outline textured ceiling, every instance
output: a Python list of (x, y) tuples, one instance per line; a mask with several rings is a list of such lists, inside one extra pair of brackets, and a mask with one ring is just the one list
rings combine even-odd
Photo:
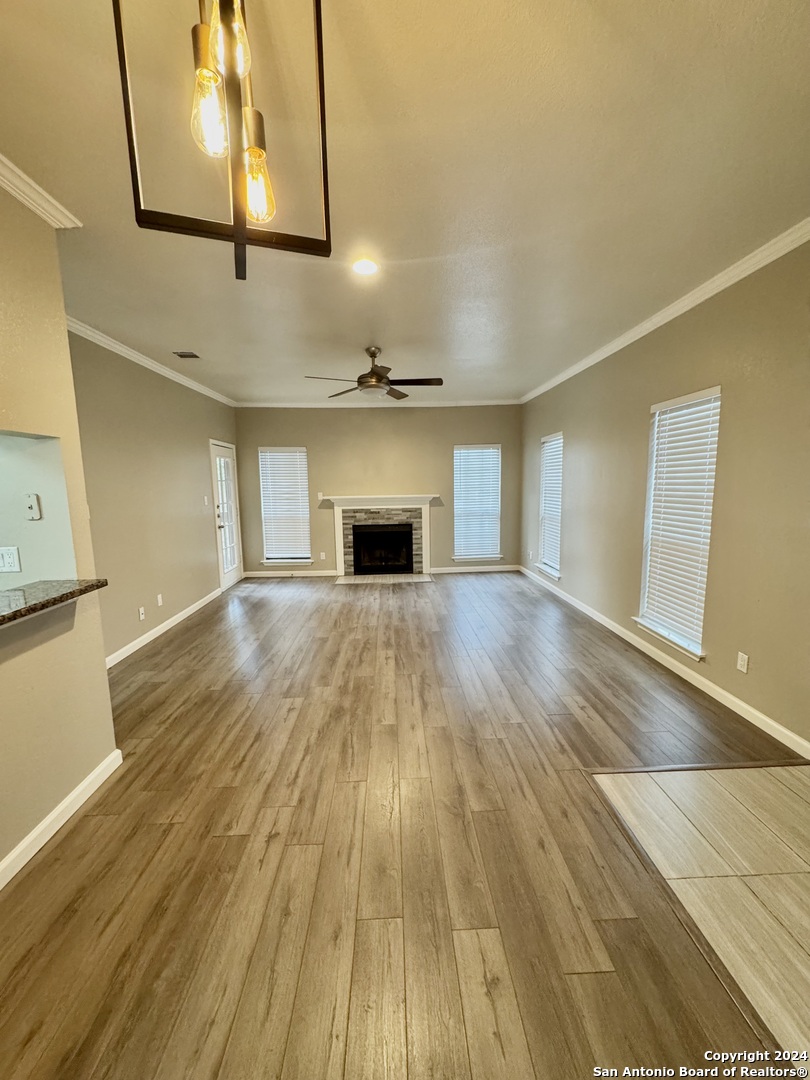
[[(234, 281), (231, 249), (224, 244), (139, 230), (134, 224), (110, 0), (28, 0), (4, 11), (4, 58), (0, 104), (0, 151), (79, 217), (85, 227), (59, 235), (68, 314), (152, 358), (240, 402), (322, 402), (330, 385), (303, 380), (303, 373), (352, 377), (364, 369), (363, 346), (379, 343), (395, 377), (444, 376), (445, 388), (414, 389), (411, 403), (513, 400), (552, 378), (810, 214), (810, 82), (807, 77), (810, 4), (791, 0), (502, 0), (498, 3), (428, 0), (324, 0), (327, 106), (334, 252), (330, 261), (249, 248), (247, 283)], [(365, 254), (382, 263), (381, 274), (364, 280), (351, 273), (350, 262)], [(273, 0), (249, 0), (248, 16), (273, 26)], [(189, 139), (187, 110), (162, 117), (165, 128)], [(163, 0), (138, 0), (141, 15), (154, 7), (157, 45)], [(180, 362), (174, 349), (193, 349), (202, 359)], [(195, 0), (185, 0), (189, 27), (197, 18)], [(176, 63), (191, 66), (185, 49)], [(262, 102), (271, 124), (273, 103)]]

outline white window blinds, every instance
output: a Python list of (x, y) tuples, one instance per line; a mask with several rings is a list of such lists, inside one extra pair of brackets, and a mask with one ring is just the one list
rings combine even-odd
[(454, 522), (455, 558), (480, 558), (500, 556), (500, 517), (501, 449), (499, 445), (455, 446), (454, 451)]
[(719, 387), (653, 407), (652, 415), (643, 583), (639, 622), (695, 656), (702, 656), (702, 637), (720, 412), (720, 391)]
[(311, 556), (307, 453), (306, 448), (259, 448), (259, 457), (261, 498), (265, 559), (280, 561), (310, 560)]
[(561, 561), (560, 556), (562, 497), (563, 435), (559, 433), (541, 439), (540, 486), (539, 562), (541, 568), (559, 577)]

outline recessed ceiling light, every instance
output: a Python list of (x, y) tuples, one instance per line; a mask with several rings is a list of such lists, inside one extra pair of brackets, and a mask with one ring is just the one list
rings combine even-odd
[(364, 276), (372, 275), (378, 272), (380, 268), (378, 264), (369, 259), (361, 259), (353, 263), (352, 269), (358, 274)]

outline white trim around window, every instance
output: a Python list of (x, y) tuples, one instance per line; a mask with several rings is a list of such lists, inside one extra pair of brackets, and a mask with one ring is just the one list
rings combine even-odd
[(720, 414), (720, 387), (713, 388), (656, 405), (652, 410), (643, 572), (640, 611), (635, 621), (649, 632), (698, 660), (703, 658), (703, 629)]
[(306, 447), (260, 447), (258, 452), (264, 553), (263, 563), (267, 565), (311, 564), (310, 513), (307, 454)]
[(559, 581), (561, 574), (561, 526), (562, 504), (563, 462), (563, 433), (559, 432), (541, 438), (540, 477), (539, 524), (538, 554), (540, 559), (536, 565), (541, 571)]
[(454, 551), (453, 560), (500, 559), (501, 477), (501, 444), (477, 444), (473, 445), (455, 445), (454, 450)]

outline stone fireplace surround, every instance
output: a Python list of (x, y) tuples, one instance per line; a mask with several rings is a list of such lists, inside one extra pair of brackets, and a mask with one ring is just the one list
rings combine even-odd
[(438, 495), (394, 496), (325, 496), (321, 498), (334, 506), (337, 572), (338, 576), (350, 576), (354, 575), (352, 524), (380, 523), (393, 524), (408, 522), (413, 525), (413, 574), (429, 574), (431, 569), (430, 556), (430, 525), (429, 504)]
[[(358, 524), (399, 524), (410, 523), (413, 527), (413, 574), (423, 574), (423, 545), (421, 508), (404, 508), (398, 509), (389, 508), (371, 509), (348, 509), (343, 511), (343, 539), (345, 575), (354, 575), (354, 546), (353, 525)], [(379, 573), (386, 573), (384, 569)]]

